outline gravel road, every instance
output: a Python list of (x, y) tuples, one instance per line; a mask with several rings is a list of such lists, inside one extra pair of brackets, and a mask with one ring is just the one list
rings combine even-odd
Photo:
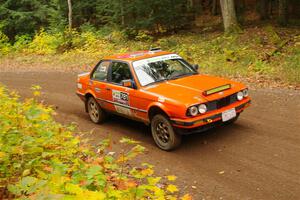
[[(30, 88), (32, 84), (42, 85), (43, 91), (42, 97), (47, 104), (54, 105), (57, 109), (57, 120), (63, 123), (77, 122), (80, 131), (94, 132), (86, 136), (90, 138), (92, 143), (97, 144), (102, 138), (111, 137), (115, 142), (125, 136), (138, 140), (148, 149), (148, 153), (140, 158), (139, 162), (150, 162), (156, 166), (156, 170), (159, 175), (174, 174), (178, 176), (177, 183), (182, 189), (191, 193), (195, 200), (206, 199), (268, 199), (293, 200), (300, 199), (300, 92), (295, 90), (277, 89), (263, 89), (251, 90), (252, 106), (243, 113), (238, 121), (233, 125), (216, 129), (200, 134), (196, 134), (184, 137), (182, 146), (177, 150), (170, 152), (165, 152), (158, 149), (152, 140), (149, 128), (142, 124), (118, 117), (111, 117), (104, 125), (94, 125), (84, 111), (83, 103), (75, 94), (75, 89), (76, 74), (72, 73), (44, 72), (0, 72), (0, 82), (19, 92), (22, 98), (31, 96)], [(120, 148), (117, 143), (115, 148)]]

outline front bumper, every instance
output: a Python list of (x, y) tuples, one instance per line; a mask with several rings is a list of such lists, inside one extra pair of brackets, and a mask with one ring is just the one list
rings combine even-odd
[(181, 119), (171, 118), (171, 121), (174, 127), (186, 129), (193, 129), (198, 127), (207, 125), (211, 124), (215, 124), (215, 122), (220, 121), (222, 118), (222, 112), (223, 112), (230, 109), (235, 108), (237, 114), (241, 113), (243, 110), (250, 106), (251, 102), (250, 98), (247, 98), (243, 100), (232, 104), (217, 110), (208, 113), (202, 116), (192, 117), (194, 118)]

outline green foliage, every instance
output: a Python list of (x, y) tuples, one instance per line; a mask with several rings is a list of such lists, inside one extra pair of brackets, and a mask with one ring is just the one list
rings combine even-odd
[[(65, 0), (50, 0), (46, 2), (47, 6), (47, 15), (48, 15), (46, 24), (42, 24), (42, 27), (46, 28), (50, 30), (54, 33), (61, 32), (65, 31), (64, 30), (67, 26), (67, 1)], [(37, 31), (36, 28), (35, 31)]]
[[(167, 182), (177, 179), (171, 176), (164, 178), (154, 176), (154, 166), (144, 163), (140, 166), (130, 166), (130, 161), (145, 151), (144, 147), (140, 146), (138, 142), (124, 137), (120, 142), (124, 147), (120, 153), (110, 152), (111, 144), (110, 140), (104, 140), (93, 149), (87, 142), (82, 141), (78, 135), (73, 133), (75, 126), (64, 126), (56, 122), (53, 118), (54, 110), (50, 107), (46, 106), (34, 99), (27, 99), (23, 102), (19, 101), (19, 96), (15, 92), (10, 92), (2, 86), (0, 87), (0, 189), (8, 190), (11, 197), (23, 199), (105, 199), (109, 200), (120, 199), (176, 199), (178, 196), (178, 190), (176, 186)], [(40, 86), (31, 86), (36, 98), (40, 96)], [(0, 198), (6, 198), (6, 196), (0, 196)]]
[(281, 38), (280, 37), (276, 32), (273, 26), (268, 25), (268, 27), (267, 25), (264, 29), (271, 43), (272, 42), (274, 44), (279, 44), (281, 42)]
[(59, 46), (61, 45), (62, 41), (62, 35), (58, 33), (56, 34), (49, 34), (42, 29), (38, 34), (36, 34), (31, 43), (29, 43), (28, 47), (28, 51), (30, 52), (34, 52), (37, 54), (54, 54)]
[[(280, 72), (285, 75), (290, 82), (295, 83), (300, 83), (300, 36), (298, 36), (296, 44), (291, 48), (288, 51), (288, 52), (280, 56), (285, 57), (286, 57), (286, 59), (282, 65)], [(289, 67), (284, 67), (287, 66)]]
[(167, 49), (171, 49), (175, 48), (178, 44), (176, 40), (171, 37), (169, 38), (162, 38), (158, 40), (158, 44), (162, 47), (160, 48)]
[[(147, 30), (153, 32), (163, 32), (177, 29), (187, 25), (187, 19), (185, 15), (187, 11), (185, 0), (156, 0), (152, 1), (136, 0), (131, 1), (119, 0), (87, 0), (83, 1), (75, 1), (72, 8), (73, 12), (73, 26), (84, 31), (93, 31), (104, 26), (115, 26), (137, 30)], [(39, 31), (43, 28), (49, 30), (53, 33), (58, 32), (63, 32), (67, 25), (68, 8), (66, 0), (21, 0), (17, 1), (11, 0), (3, 0), (0, 4), (0, 29), (13, 41), (16, 36), (25, 34), (32, 35)]]
[(253, 72), (257, 73), (258, 74), (268, 74), (272, 73), (274, 69), (268, 65), (268, 63), (264, 61), (260, 60), (255, 60), (255, 62), (247, 68)]
[(81, 25), (79, 29), (80, 29), (81, 32), (88, 32), (97, 33), (97, 31), (96, 27), (91, 24), (88, 22), (89, 23), (85, 23)]
[(9, 42), (9, 38), (2, 32), (0, 30), (0, 58), (1, 56), (1, 55), (5, 55), (9, 53), (10, 52), (10, 48), (11, 46)]
[(148, 42), (152, 42), (154, 38), (151, 36), (150, 35), (148, 32), (144, 31), (138, 31), (138, 33), (135, 38), (136, 40), (141, 41)]
[(102, 17), (102, 21), (108, 23), (112, 24), (121, 25), (122, 27), (137, 30), (141, 30), (145, 29), (150, 30), (156, 32), (162, 32), (179, 28), (183, 27), (187, 19), (182, 13), (185, 13), (187, 10), (187, 5), (185, 0), (156, 0), (152, 1), (134, 0), (133, 1), (117, 0), (108, 1), (102, 0), (98, 0), (97, 11)]
[(17, 52), (21, 52), (26, 49), (28, 48), (29, 43), (33, 42), (32, 41), (32, 38), (28, 35), (22, 35), (20, 36), (16, 36), (15, 38), (15, 42), (13, 46), (13, 50)]
[[(16, 42), (11, 45), (6, 36), (2, 34), (2, 41), (0, 49), (2, 54), (7, 54), (18, 53), (18, 60), (25, 61), (18, 64), (29, 63), (38, 63), (42, 62), (52, 66), (62, 66), (62, 70), (68, 67), (77, 69), (81, 66), (94, 65), (99, 59), (109, 55), (134, 51), (146, 50), (151, 47), (160, 47), (165, 50), (177, 53), (192, 63), (197, 63), (201, 66), (200, 72), (224, 76), (242, 76), (257, 75), (272, 79), (295, 83), (300, 82), (298, 77), (299, 65), (298, 56), (299, 40), (296, 36), (299, 32), (292, 30), (288, 32), (268, 25), (260, 29), (256, 28), (246, 29), (243, 33), (232, 35), (223, 34), (219, 32), (215, 32), (211, 34), (179, 34), (157, 38), (153, 37), (149, 31), (139, 31), (132, 29), (128, 29), (121, 31), (116, 28), (105, 26), (97, 31), (89, 24), (82, 26), (80, 31), (75, 29), (56, 33), (49, 31), (41, 30), (33, 39), (28, 35), (20, 36), (16, 37)], [(35, 58), (36, 54), (44, 55), (42, 61)]]
[(13, 0), (4, 0), (6, 1), (1, 1), (0, 6), (0, 18), (1, 24), (0, 26), (3, 32), (12, 40), (16, 35), (32, 34), (41, 27), (42, 24), (46, 25), (49, 17), (48, 14), (49, 9), (50, 9), (46, 0), (21, 0), (17, 1)]

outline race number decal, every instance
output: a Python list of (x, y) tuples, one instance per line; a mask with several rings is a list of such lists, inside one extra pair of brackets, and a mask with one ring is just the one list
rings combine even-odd
[(124, 105), (129, 105), (129, 95), (128, 93), (115, 90), (112, 90), (112, 93), (113, 101)]

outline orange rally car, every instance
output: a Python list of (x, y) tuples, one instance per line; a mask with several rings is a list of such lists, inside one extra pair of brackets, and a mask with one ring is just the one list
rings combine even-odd
[(114, 113), (132, 119), (143, 122), (151, 127), (152, 135), (157, 146), (164, 150), (172, 150), (180, 144), (182, 135), (206, 130), (219, 124), (229, 124), (234, 122), (242, 111), (250, 105), (250, 99), (248, 95), (248, 89), (243, 84), (222, 78), (204, 75), (198, 73), (198, 65), (192, 65), (176, 54), (156, 49), (152, 49), (149, 51), (143, 51), (106, 57), (97, 64), (91, 72), (78, 75), (77, 86), (77, 95), (84, 101), (86, 111), (94, 123), (100, 123), (104, 121), (108, 113)]

